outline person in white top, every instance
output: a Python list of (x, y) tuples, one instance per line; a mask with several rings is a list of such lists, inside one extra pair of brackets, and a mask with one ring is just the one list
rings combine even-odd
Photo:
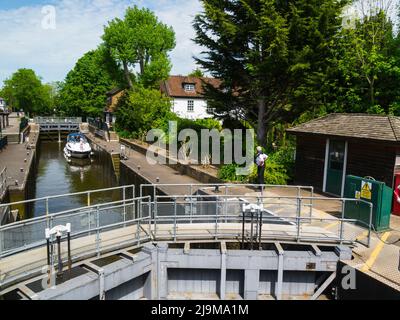
[(263, 151), (261, 146), (257, 147), (257, 154), (255, 157), (255, 164), (257, 165), (258, 181), (257, 181), (259, 185), (264, 185), (265, 183), (264, 177), (265, 169), (265, 162), (266, 162), (268, 158), (268, 154), (267, 156)]

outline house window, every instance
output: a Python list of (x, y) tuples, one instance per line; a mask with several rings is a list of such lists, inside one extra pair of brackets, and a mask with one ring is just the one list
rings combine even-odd
[(207, 106), (207, 110), (206, 108), (207, 112), (207, 113), (212, 114), (215, 112), (215, 108), (209, 107), (211, 106)]
[(194, 112), (194, 101), (192, 100), (188, 100), (188, 104), (187, 109), (188, 112)]
[(184, 86), (184, 90), (189, 92), (194, 91), (195, 91), (195, 84), (185, 84)]

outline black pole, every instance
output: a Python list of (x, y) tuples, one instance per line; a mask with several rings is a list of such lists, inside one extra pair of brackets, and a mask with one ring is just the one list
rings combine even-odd
[(243, 211), (242, 216), (242, 239), (241, 248), (243, 251), (244, 247), (245, 233), (245, 211)]
[(70, 240), (71, 242), (70, 232), (67, 233), (68, 250), (68, 263), (69, 275), (71, 275), (72, 262), (71, 255), (71, 249)]
[(50, 260), (50, 239), (47, 239), (47, 264), (49, 267), (51, 263)]
[(263, 219), (263, 214), (261, 210), (260, 212), (260, 222), (259, 226), (260, 224), (259, 235), (259, 248), (261, 251), (262, 247), (262, 230), (263, 222), (262, 217)]
[(254, 213), (255, 212), (251, 211), (251, 226), (250, 241), (250, 249), (253, 250), (253, 233), (254, 229), (253, 231), (254, 225)]
[(256, 225), (255, 230), (256, 228), (255, 232), (254, 241), (255, 245), (258, 241), (259, 224), (259, 215), (260, 211), (258, 210), (256, 214)]
[(62, 276), (62, 270), (63, 268), (61, 256), (61, 236), (57, 236), (57, 240), (58, 254), (58, 269), (57, 276), (60, 277)]

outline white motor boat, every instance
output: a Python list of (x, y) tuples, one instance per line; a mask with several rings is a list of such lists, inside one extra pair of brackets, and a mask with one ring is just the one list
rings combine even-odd
[(67, 136), (67, 143), (64, 149), (64, 153), (67, 158), (75, 158), (82, 159), (89, 158), (93, 154), (92, 149), (90, 145), (85, 136), (81, 133), (74, 133)]

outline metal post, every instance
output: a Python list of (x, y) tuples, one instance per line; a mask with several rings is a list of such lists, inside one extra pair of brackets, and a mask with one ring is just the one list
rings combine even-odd
[(228, 223), (228, 211), (227, 207), (228, 201), (228, 186), (225, 186), (225, 208), (224, 212), (225, 218), (225, 223)]
[(126, 188), (124, 185), (123, 190), (123, 215), (124, 227), (126, 226), (125, 221), (126, 223)]
[(260, 223), (259, 228), (260, 226), (259, 233), (259, 250), (263, 249), (262, 248), (262, 235), (263, 219), (263, 213), (264, 212), (260, 211)]
[(72, 264), (71, 251), (71, 239), (70, 232), (67, 233), (68, 250), (68, 265), (69, 275), (71, 275)]
[(141, 218), (142, 214), (141, 216), (141, 211), (138, 207), (139, 207), (139, 202), (137, 202), (137, 236), (136, 235), (137, 239), (138, 245), (140, 244), (140, 231), (141, 223), (140, 225)]
[[(194, 198), (192, 198), (192, 194), (190, 194), (190, 199), (189, 197), (190, 201), (189, 199), (190, 203), (190, 209), (189, 216), (190, 224), (194, 223), (193, 222), (192, 219), (193, 221), (192, 215), (193, 217), (193, 206)], [(186, 212), (186, 209), (185, 210)]]
[(297, 224), (297, 236), (296, 238), (297, 242), (300, 242), (300, 235), (301, 215), (302, 199), (300, 198), (298, 198), (298, 202), (297, 217), (296, 216)]
[(372, 224), (373, 208), (373, 204), (371, 203), (369, 205), (370, 207), (370, 211), (369, 224), (368, 237), (368, 241), (367, 246), (369, 249), (371, 242), (371, 236)]
[(50, 260), (50, 238), (47, 238), (47, 242), (46, 240), (47, 244), (47, 264), (49, 267), (51, 263)]
[(218, 219), (219, 221), (218, 212), (219, 206), (218, 202), (218, 198), (216, 198), (216, 202), (215, 215), (215, 240), (219, 239), (218, 238)]
[(47, 222), (47, 226), (48, 228), (50, 227), (49, 224), (49, 198), (46, 198), (45, 201), (46, 218)]
[(260, 209), (258, 208), (256, 213), (256, 217), (255, 230), (254, 243), (257, 243), (258, 236), (259, 226), (259, 219)]
[(153, 184), (153, 197), (154, 213), (154, 222), (155, 236), (156, 238), (157, 228), (157, 221), (156, 217), (158, 213), (157, 211), (158, 211), (157, 197), (156, 192), (156, 188)]
[(177, 238), (177, 200), (178, 199), (174, 198), (174, 242), (176, 242)]
[(96, 252), (98, 257), (100, 257), (100, 216), (99, 207), (97, 207), (96, 212), (96, 230), (97, 228), (96, 235)]
[(90, 207), (91, 205), (91, 194), (89, 191), (87, 194), (87, 206)]
[[(151, 227), (152, 223), (151, 208), (151, 198), (150, 198), (147, 204), (148, 215), (149, 225), (149, 234), (151, 237)], [(141, 204), (142, 206), (142, 201)]]
[(254, 213), (252, 208), (251, 210), (251, 224), (250, 239), (250, 249), (253, 250), (253, 230), (254, 224), (253, 226)]
[(344, 224), (344, 219), (345, 205), (345, 201), (346, 200), (342, 199), (342, 207), (340, 226), (340, 232), (339, 236), (340, 244), (342, 244), (343, 240), (344, 227), (343, 222)]
[(56, 237), (57, 241), (58, 259), (58, 265), (57, 276), (60, 277), (63, 275), (62, 271), (63, 267), (61, 253), (61, 235), (57, 235)]
[(154, 198), (153, 205), (153, 212), (154, 228), (154, 237), (156, 241), (157, 238), (157, 216), (158, 214), (157, 209), (157, 205), (155, 200)]
[(243, 209), (242, 216), (242, 239), (241, 248), (243, 251), (244, 247), (245, 233), (245, 212)]

